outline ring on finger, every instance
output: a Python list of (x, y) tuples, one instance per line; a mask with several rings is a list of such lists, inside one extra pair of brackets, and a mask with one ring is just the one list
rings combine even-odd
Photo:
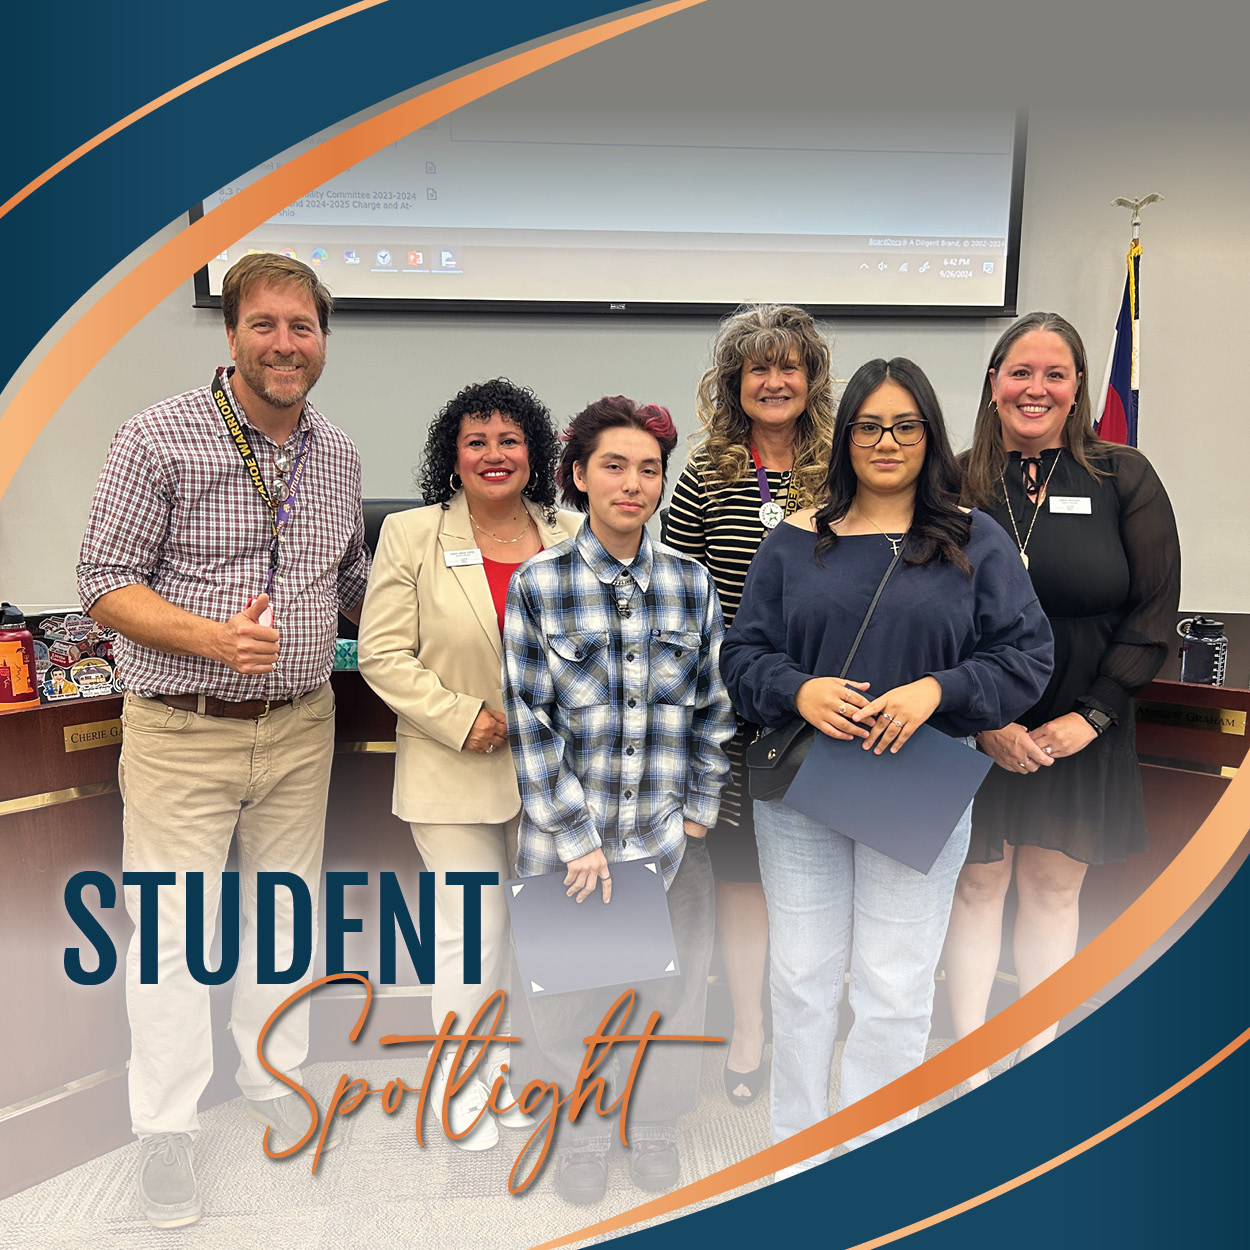
[(838, 708), (839, 715), (846, 716), (849, 708), (845, 702), (840, 702)]
[(882, 711), (881, 715), (883, 719), (888, 722), (893, 720), (893, 717), (887, 712)]
[(1045, 746), (1043, 749), (1048, 756), (1053, 756), (1053, 748), (1050, 746)]

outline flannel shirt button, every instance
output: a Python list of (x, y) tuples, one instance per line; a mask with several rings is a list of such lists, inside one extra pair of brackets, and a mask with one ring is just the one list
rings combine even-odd
[(632, 756), (634, 753), (634, 746), (628, 746), (625, 751), (626, 756)]
[(627, 706), (630, 708), (636, 707), (637, 700), (631, 697), (627, 702)]
[(657, 627), (657, 629), (651, 629), (651, 637), (658, 637), (660, 632)]
[(624, 792), (624, 798), (628, 800), (633, 798), (633, 792), (629, 790)]
[(632, 652), (626, 654), (626, 660), (632, 662), (635, 658), (635, 654)]

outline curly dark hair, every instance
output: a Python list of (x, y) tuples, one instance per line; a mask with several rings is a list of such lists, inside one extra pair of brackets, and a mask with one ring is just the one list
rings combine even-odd
[(457, 461), (457, 442), (465, 416), (487, 420), (495, 410), (509, 418), (525, 435), (531, 475), (522, 493), (525, 497), (541, 507), (548, 522), (553, 522), (555, 515), (555, 471), (560, 451), (550, 411), (529, 388), (519, 386), (504, 377), (466, 386), (442, 408), (429, 427), (418, 478), (421, 495), (426, 504), (437, 503), (445, 509), (458, 488), (451, 484)]
[(856, 497), (858, 482), (850, 456), (850, 426), (866, 400), (884, 382), (890, 379), (909, 392), (926, 424), (924, 462), (916, 482), (913, 519), (902, 562), (911, 565), (925, 565), (942, 559), (970, 574), (971, 566), (964, 551), (971, 537), (971, 520), (959, 506), (960, 475), (949, 441), (937, 395), (925, 373), (911, 360), (900, 357), (887, 360), (880, 358), (867, 362), (854, 373), (844, 391), (840, 402), (826, 482), (827, 502), (816, 512), (817, 558), (838, 541), (830, 525), (846, 516)]
[(570, 507), (588, 513), (589, 497), (576, 484), (573, 474), (574, 464), (585, 464), (597, 447), (599, 438), (606, 430), (614, 428), (633, 428), (651, 434), (660, 447), (662, 474), (666, 480), (669, 457), (677, 442), (677, 432), (668, 410), (660, 405), (640, 405), (626, 396), (603, 396), (575, 416), (561, 437), (565, 444), (558, 472), (562, 501)]

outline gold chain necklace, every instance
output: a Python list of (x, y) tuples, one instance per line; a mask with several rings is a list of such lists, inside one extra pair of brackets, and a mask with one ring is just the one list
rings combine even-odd
[(524, 527), (516, 537), (508, 539), (500, 538), (477, 522), (470, 511), (470, 519), (473, 526), (496, 542), (502, 545), (511, 545), (520, 541), (530, 529), (532, 518), (527, 514)]
[(1005, 482), (1005, 473), (1000, 473), (1000, 483), (1003, 490), (1004, 500), (1011, 522), (1015, 539), (1023, 565), (1027, 570), (1030, 566), (1026, 550), (1039, 514), (1043, 496), (1047, 496), (1049, 483), (1062, 454), (1061, 447), (1052, 464), (1038, 497), (1033, 516), (1023, 542), (1021, 542), (1019, 531), (1010, 503)]

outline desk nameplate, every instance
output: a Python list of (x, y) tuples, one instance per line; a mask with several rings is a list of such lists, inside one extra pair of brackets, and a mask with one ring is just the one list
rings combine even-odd
[(108, 720), (67, 725), (63, 728), (64, 742), (64, 749), (66, 753), (120, 744), (122, 737), (122, 722), (120, 717)]
[(1245, 736), (1247, 712), (1238, 710), (1197, 706), (1164, 702), (1139, 700), (1136, 704), (1136, 722), (1179, 728), (1195, 729), (1231, 735)]

